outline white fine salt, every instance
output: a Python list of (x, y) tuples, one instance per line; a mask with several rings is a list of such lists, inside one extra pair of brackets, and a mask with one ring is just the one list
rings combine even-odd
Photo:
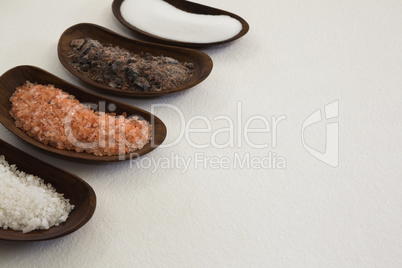
[(69, 200), (64, 198), (63, 194), (57, 193), (55, 189), (49, 184), (45, 184), (41, 178), (18, 170), (15, 165), (9, 165), (4, 156), (0, 155), (0, 227), (4, 229), (12, 229), (17, 231), (21, 230), (26, 233), (36, 229), (48, 229), (53, 226), (57, 226), (66, 220), (74, 206), (69, 203)]
[(189, 13), (179, 9), (162, 0), (124, 0), (121, 6), (121, 14), (126, 21), (137, 28), (154, 35), (165, 38), (183, 42), (202, 43), (209, 43), (223, 41), (231, 38), (236, 35), (241, 31), (242, 27), (241, 23), (237, 20), (227, 15), (208, 15)]

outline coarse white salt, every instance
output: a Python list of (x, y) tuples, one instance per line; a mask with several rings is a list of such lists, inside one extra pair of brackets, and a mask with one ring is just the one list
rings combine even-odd
[(48, 229), (53, 226), (57, 226), (61, 223), (66, 221), (70, 212), (75, 207), (69, 203), (69, 200), (64, 198), (63, 194), (57, 193), (55, 189), (49, 184), (45, 184), (43, 180), (36, 176), (17, 170), (16, 165), (9, 165), (4, 156), (0, 155), (0, 226), (4, 229), (10, 229), (26, 233), (36, 229)]
[(127, 22), (141, 30), (160, 37), (183, 42), (202, 43), (209, 43), (223, 41), (231, 38), (238, 34), (242, 29), (242, 25), (238, 20), (226, 15), (209, 15), (190, 13), (179, 9), (161, 0), (124, 0), (120, 9), (122, 16)]

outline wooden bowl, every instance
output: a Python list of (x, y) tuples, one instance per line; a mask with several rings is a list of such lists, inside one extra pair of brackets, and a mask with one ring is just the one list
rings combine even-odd
[(213, 15), (226, 15), (231, 17), (237, 20), (241, 23), (242, 27), (241, 31), (236, 35), (226, 40), (216, 42), (206, 43), (201, 43), (183, 42), (165, 38), (155, 35), (149, 33), (140, 29), (129, 23), (124, 19), (121, 13), (120, 7), (124, 0), (115, 0), (112, 4), (112, 9), (113, 13), (118, 20), (126, 27), (134, 32), (139, 34), (155, 42), (157, 42), (175, 46), (191, 47), (196, 48), (218, 45), (230, 42), (240, 38), (246, 34), (249, 30), (249, 25), (244, 19), (237, 15), (224, 10), (222, 10), (199, 4), (188, 1), (180, 0), (162, 0), (179, 9), (187, 12), (196, 14)]
[(21, 241), (34, 241), (54, 239), (71, 233), (77, 230), (89, 221), (95, 211), (96, 203), (96, 196), (91, 186), (80, 178), (68, 172), (46, 163), (22, 151), (0, 139), (0, 155), (4, 155), (10, 165), (15, 164), (17, 165), (18, 170), (41, 177), (46, 183), (50, 183), (59, 193), (64, 193), (64, 197), (70, 200), (70, 204), (72, 204), (76, 207), (71, 211), (67, 220), (58, 226), (54, 226), (47, 230), (34, 230), (25, 234), (20, 231), (16, 231), (9, 229), (5, 230), (0, 227), (0, 239), (4, 240)]
[[(167, 133), (166, 127), (162, 121), (154, 115), (141, 109), (95, 94), (91, 93), (73, 85), (39, 68), (32, 66), (18, 66), (4, 73), (0, 78), (0, 122), (13, 133), (22, 139), (33, 145), (50, 152), (63, 156), (70, 157), (82, 160), (99, 161), (111, 161), (128, 160), (145, 154), (153, 150), (163, 142)], [(84, 152), (77, 152), (69, 150), (61, 150), (48, 145), (43, 144), (31, 137), (15, 126), (15, 121), (11, 116), (9, 112), (11, 108), (11, 103), (9, 100), (16, 88), (23, 85), (27, 80), (33, 83), (46, 84), (51, 84), (74, 96), (82, 103), (95, 104), (99, 104), (105, 107), (109, 107), (109, 105), (114, 105), (115, 109), (112, 111), (119, 115), (126, 111), (128, 116), (137, 115), (152, 123), (152, 140), (141, 149), (130, 154), (126, 154), (118, 156), (98, 156)]]
[[(203, 52), (191, 49), (175, 47), (151, 43), (130, 39), (118, 34), (98, 25), (86, 23), (82, 23), (73, 26), (67, 29), (60, 37), (58, 45), (58, 55), (60, 60), (64, 67), (77, 77), (82, 80), (92, 85), (99, 90), (113, 94), (126, 95), (124, 96), (143, 98), (156, 97), (183, 91), (195, 86), (207, 78), (211, 71), (213, 64), (211, 58)], [(67, 56), (71, 50), (71, 41), (75, 39), (81, 39), (83, 38), (89, 38), (97, 40), (103, 44), (110, 44), (124, 48), (136, 54), (143, 52), (152, 54), (154, 56), (162, 55), (174, 58), (182, 62), (190, 62), (194, 64), (194, 73), (190, 80), (178, 87), (167, 91), (151, 92), (146, 92), (130, 90), (124, 90), (112, 88), (104, 84), (99, 83), (82, 74), (73, 68)]]

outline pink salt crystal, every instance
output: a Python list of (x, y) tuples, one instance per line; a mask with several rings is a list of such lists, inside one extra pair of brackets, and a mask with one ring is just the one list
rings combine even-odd
[[(101, 112), (95, 112), (82, 104), (72, 96), (51, 85), (45, 86), (28, 82), (22, 86), (17, 88), (10, 100), (12, 104), (10, 114), (16, 121), (16, 126), (25, 130), (30, 135), (42, 143), (50, 145), (60, 149), (67, 149), (81, 152), (85, 151), (97, 155), (116, 155), (141, 149), (151, 138), (151, 125), (147, 122), (143, 120), (140, 121), (135, 118), (127, 119), (121, 116), (116, 119), (114, 115)], [(75, 141), (89, 143), (90, 148), (80, 148), (78, 143), (77, 147)], [(72, 119), (70, 125), (65, 123), (68, 118)], [(71, 131), (70, 136), (68, 136), (67, 130)], [(77, 107), (78, 105), (79, 109), (72, 110)]]

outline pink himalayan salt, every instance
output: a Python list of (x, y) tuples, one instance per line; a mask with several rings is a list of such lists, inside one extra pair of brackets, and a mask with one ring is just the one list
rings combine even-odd
[(73, 150), (77, 152), (85, 152), (100, 156), (106, 155), (109, 156), (129, 153), (142, 148), (151, 140), (151, 125), (146, 120), (138, 120), (138, 117), (128, 118), (107, 113), (94, 111), (82, 104), (71, 95), (51, 85), (34, 84), (27, 81), (23, 86), (18, 87), (10, 99), (12, 106), (10, 113), (15, 120), (16, 126), (22, 129), (25, 133), (46, 145), (50, 145), (59, 149)]

